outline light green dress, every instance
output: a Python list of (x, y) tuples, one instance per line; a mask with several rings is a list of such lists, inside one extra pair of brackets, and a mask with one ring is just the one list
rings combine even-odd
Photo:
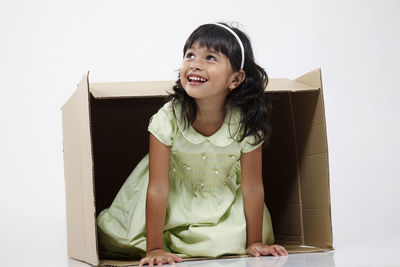
[[(157, 139), (166, 145), (171, 147), (170, 158), (170, 189), (164, 227), (164, 249), (183, 257), (193, 257), (197, 256), (214, 257), (230, 254), (246, 254), (246, 224), (241, 187), (241, 174), (240, 159), (241, 153), (247, 153), (258, 147), (249, 145), (254, 137), (247, 137), (240, 143), (232, 139), (229, 133), (234, 134), (239, 124), (240, 118), (240, 110), (233, 108), (228, 110), (223, 124), (219, 130), (209, 137), (204, 136), (196, 131), (192, 126), (185, 130), (180, 115), (180, 105), (173, 106), (171, 100), (151, 117), (148, 129)], [(148, 153), (138, 164), (129, 176), (115, 198), (111, 206), (100, 213), (97, 219), (98, 235), (101, 253), (104, 257), (131, 258), (137, 258), (145, 256), (146, 245), (145, 224), (145, 212), (146, 194), (149, 176)], [(264, 204), (263, 229), (262, 239), (265, 244), (272, 244), (274, 240), (270, 215)], [(174, 119), (173, 110), (174, 108), (178, 119)]]

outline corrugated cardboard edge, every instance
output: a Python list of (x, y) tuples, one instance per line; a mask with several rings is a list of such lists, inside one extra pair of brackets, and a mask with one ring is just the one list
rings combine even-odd
[(97, 250), (97, 240), (95, 220), (94, 185), (93, 170), (92, 147), (90, 123), (90, 110), (88, 73), (83, 76), (79, 83), (76, 91), (62, 108), (63, 122), (64, 171), (66, 190), (67, 235), (68, 245), (68, 253), (69, 257), (87, 262), (94, 265), (98, 265), (99, 261)]
[[(90, 93), (96, 98), (105, 98), (128, 97), (145, 97), (164, 96), (173, 91), (172, 86), (176, 83), (172, 81), (139, 81), (137, 82), (98, 82), (90, 83)], [(278, 79), (270, 79), (267, 87), (264, 91), (269, 92), (293, 92), (312, 91), (319, 90), (320, 88), (298, 81), (285, 78), (280, 78)]]
[[(319, 87), (320, 89), (319, 101), (321, 102), (321, 111), (323, 114), (322, 118), (323, 122), (324, 144), (326, 148), (326, 164), (327, 168), (326, 170), (327, 184), (330, 185), (329, 170), (329, 162), (328, 143), (327, 139), (326, 118), (324, 103), (323, 90), (321, 69), (319, 68), (305, 74), (295, 79), (297, 81), (307, 84), (312, 87)], [(318, 242), (317, 246), (327, 250), (334, 250), (333, 244), (332, 221), (330, 194), (330, 186), (326, 190), (326, 197), (329, 203), (329, 215), (328, 220), (322, 222), (325, 226), (330, 229), (327, 238), (324, 242)]]

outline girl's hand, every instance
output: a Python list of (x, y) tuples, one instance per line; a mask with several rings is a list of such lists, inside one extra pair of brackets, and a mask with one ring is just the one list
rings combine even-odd
[(261, 255), (265, 255), (282, 256), (287, 256), (288, 254), (285, 248), (279, 245), (273, 245), (269, 246), (264, 244), (260, 242), (254, 242), (248, 247), (246, 251), (248, 255), (253, 255), (251, 256), (257, 257)]
[(162, 249), (154, 249), (154, 250), (147, 252), (145, 257), (140, 260), (139, 267), (141, 267), (145, 264), (149, 264), (149, 267), (153, 267), (155, 265), (161, 266), (165, 263), (169, 263), (171, 265), (175, 264), (175, 261), (180, 262), (183, 260), (178, 256), (174, 254), (167, 252)]

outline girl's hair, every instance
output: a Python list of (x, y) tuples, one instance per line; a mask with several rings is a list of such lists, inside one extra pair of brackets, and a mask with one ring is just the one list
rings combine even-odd
[[(264, 69), (257, 65), (254, 61), (253, 53), (250, 42), (246, 34), (236, 28), (230, 27), (239, 37), (243, 43), (245, 55), (245, 60), (243, 69), (246, 74), (245, 80), (236, 88), (230, 92), (227, 96), (225, 104), (230, 104), (241, 109), (241, 118), (238, 129), (243, 132), (236, 141), (242, 142), (245, 137), (254, 135), (255, 141), (252, 145), (260, 144), (264, 140), (268, 143), (271, 132), (269, 121), (270, 101), (266, 104), (264, 100), (264, 90), (268, 82), (268, 78)], [(206, 47), (223, 53), (230, 61), (234, 72), (239, 71), (242, 58), (240, 45), (232, 33), (220, 26), (213, 24), (205, 24), (200, 26), (190, 35), (185, 44), (183, 50), (183, 56), (193, 44), (197, 42), (200, 47)], [(196, 120), (197, 109), (195, 100), (187, 94), (181, 85), (180, 76), (173, 87), (174, 92), (169, 95), (168, 99), (174, 104), (178, 102), (181, 106), (181, 117), (184, 121), (185, 128), (192, 124)], [(226, 23), (220, 23), (225, 25), (229, 27)]]

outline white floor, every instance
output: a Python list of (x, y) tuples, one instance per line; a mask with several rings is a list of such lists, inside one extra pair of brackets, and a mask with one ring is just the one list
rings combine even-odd
[[(272, 257), (268, 256), (257, 258), (241, 258), (237, 259), (194, 261), (175, 264), (176, 267), (189, 267), (200, 266), (215, 267), (219, 266), (234, 267), (279, 267), (283, 266), (288, 267), (349, 267), (355, 266), (360, 267), (389, 267), (400, 266), (400, 247), (378, 247), (372, 246), (370, 247), (366, 246), (364, 247), (350, 247), (341, 249), (337, 249), (333, 252), (310, 253), (298, 254), (293, 254), (286, 257)], [(88, 267), (89, 265), (68, 258), (68, 267)]]

